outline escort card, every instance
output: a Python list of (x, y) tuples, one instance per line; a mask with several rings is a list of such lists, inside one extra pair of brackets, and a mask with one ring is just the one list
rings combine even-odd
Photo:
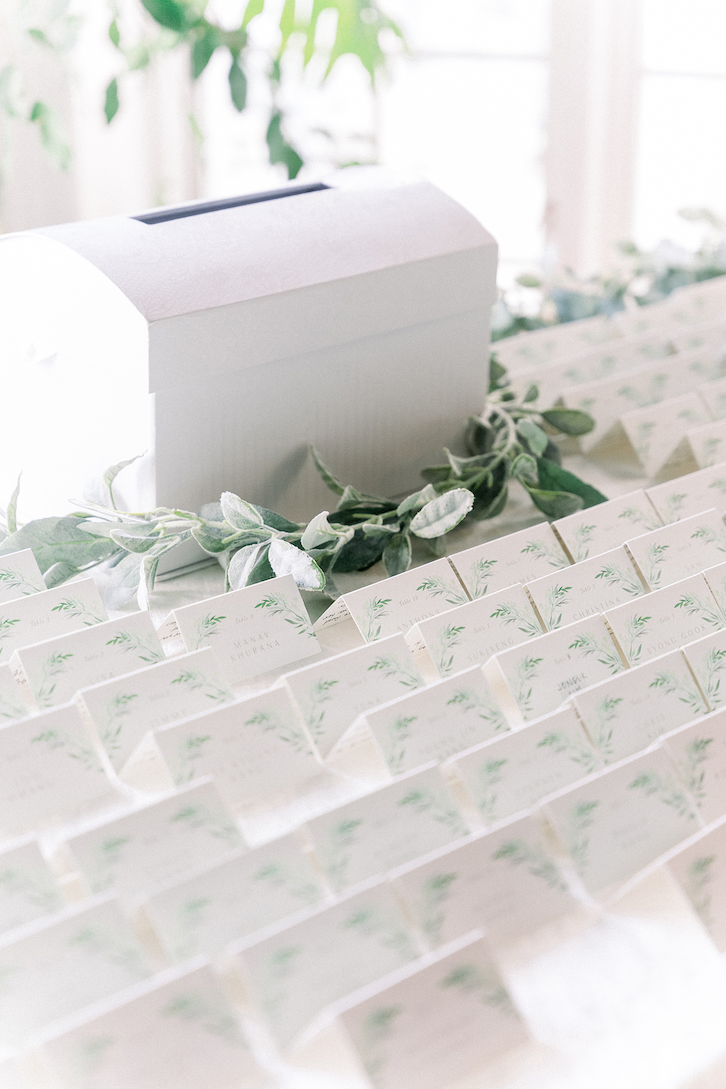
[(228, 805), (235, 806), (265, 795), (274, 795), (309, 779), (323, 769), (313, 753), (311, 742), (288, 691), (283, 688), (275, 688), (251, 697), (157, 730), (153, 737), (176, 785), (181, 785), (201, 776), (212, 775), (218, 790)]
[(391, 886), (383, 881), (345, 898), (333, 905), (313, 910), (306, 918), (291, 925), (276, 927), (268, 937), (246, 940), (230, 948), (253, 997), (263, 1013), (278, 1043), (287, 1047), (324, 1008), (363, 986), (414, 960), (418, 953), (412, 934)]
[(701, 469), (723, 462), (726, 457), (726, 423), (722, 418), (712, 422), (704, 421), (701, 426), (695, 426), (687, 431), (687, 439), (695, 461)]
[(665, 733), (706, 714), (709, 710), (681, 652), (673, 651), (574, 695), (572, 702), (605, 764), (611, 764), (644, 749)]
[(213, 647), (225, 674), (231, 683), (241, 682), (320, 653), (320, 648), (299, 591), (292, 575), (286, 575), (175, 609), (173, 615), (187, 651), (194, 651), (204, 647)]
[(441, 957), (418, 965), (352, 997), (351, 1004), (339, 1015), (360, 1057), (361, 1062), (375, 1089), (436, 1089), (480, 1068), (502, 1053), (528, 1040), (525, 1025), (512, 1003), (487, 946), (482, 939), (458, 943), (454, 950), (442, 950)]
[(709, 425), (710, 417), (697, 394), (692, 392), (644, 408), (634, 409), (621, 415), (620, 420), (638, 459), (648, 476), (654, 476), (676, 452), (686, 438), (691, 435), (693, 429), (700, 429), (701, 425)]
[(332, 888), (335, 892), (383, 873), (465, 835), (468, 829), (437, 767), (432, 767), (411, 774), (311, 820), (307, 824), (317, 858)]
[(698, 574), (655, 591), (642, 600), (624, 604), (606, 613), (605, 619), (626, 661), (634, 665), (676, 649), (724, 626), (724, 619), (703, 575)]
[(671, 852), (666, 863), (668, 869), (681, 887), (720, 952), (726, 951), (726, 913), (723, 906), (726, 902), (726, 818), (722, 818), (718, 823), (693, 837), (678, 850)]
[(213, 651), (205, 648), (81, 690), (76, 697), (79, 706), (94, 728), (114, 768), (120, 771), (148, 731), (213, 707), (233, 702), (235, 695), (221, 672)]
[(548, 364), (554, 360), (584, 352), (594, 346), (606, 343), (621, 336), (619, 329), (609, 318), (599, 315), (592, 318), (547, 327), (533, 331), (523, 332), (515, 336), (502, 339), (493, 346), (493, 353), (502, 365), (513, 372), (533, 365)]
[(221, 860), (231, 850), (242, 846), (241, 836), (229, 812), (220, 800), (213, 783), (203, 782), (142, 807), (118, 819), (106, 822), (67, 840), (63, 849), (91, 894), (113, 889), (123, 896), (128, 897), (162, 882), (177, 879), (187, 871), (216, 859)]
[(355, 649), (285, 675), (282, 680), (300, 710), (307, 729), (320, 755), (325, 757), (357, 718), (367, 710), (422, 687), (424, 682), (402, 635), (398, 634), (376, 644)]
[(0, 933), (22, 926), (44, 916), (62, 910), (64, 903), (59, 888), (35, 838), (28, 838), (0, 852)]
[(720, 357), (723, 358), (726, 341), (726, 323), (720, 320), (706, 324), (699, 324), (691, 328), (683, 330), (673, 337), (673, 343), (676, 350), (682, 352), (690, 350), (697, 347), (706, 346), (712, 347), (720, 350)]
[(544, 522), (524, 530), (518, 531), (452, 555), (450, 560), (473, 600), (518, 583), (523, 584), (545, 575), (552, 570), (569, 566), (569, 562), (550, 525)]
[(683, 646), (682, 651), (703, 693), (712, 709), (716, 709), (726, 701), (726, 631), (722, 628)]
[(26, 702), (11, 669), (9, 664), (2, 664), (0, 668), (0, 726), (12, 721), (23, 718), (31, 713), (31, 709)]
[(587, 890), (592, 893), (603, 893), (626, 881), (660, 855), (696, 831), (698, 824), (692, 801), (685, 791), (667, 754), (662, 748), (654, 747), (648, 751), (626, 760), (590, 777), (582, 783), (552, 796), (543, 803), (543, 811), (569, 854)]
[(26, 549), (0, 556), (0, 602), (4, 602), (47, 590), (46, 586), (39, 568), (31, 549)]
[(242, 1034), (237, 1015), (209, 967), (204, 965), (165, 972), (100, 1003), (65, 1027), (65, 1031), (44, 1042), (41, 1054), (64, 1086), (87, 1089), (167, 1089), (249, 1089), (260, 1084), (262, 1076)]
[(548, 714), (566, 702), (573, 693), (618, 673), (625, 667), (602, 617), (592, 616), (533, 640), (524, 645), (499, 653), (484, 666), (484, 672), (498, 698), (501, 690), (504, 709), (513, 722), (530, 721)]
[(622, 545), (636, 534), (648, 532), (661, 526), (661, 520), (644, 491), (640, 490), (581, 511), (554, 522), (552, 527), (575, 563), (593, 556), (600, 555)]
[(490, 825), (533, 807), (545, 796), (573, 783), (599, 769), (602, 765), (574, 710), (569, 706), (507, 735), (480, 745), (456, 757), (447, 764), (460, 780), (485, 825)]
[(0, 994), (0, 1041), (7, 1046), (19, 1045), (31, 1033), (85, 1006), (148, 976), (150, 971), (146, 956), (131, 927), (113, 899), (106, 898), (68, 910), (48, 921), (36, 922), (0, 940), (0, 975), (4, 982)]
[(700, 385), (696, 390), (714, 419), (722, 419), (726, 418), (726, 378), (720, 378)]
[(713, 567), (704, 569), (703, 575), (724, 617), (726, 623), (726, 561)]
[(726, 814), (726, 710), (722, 709), (669, 733), (661, 743), (672, 759), (698, 810), (703, 823), (708, 824)]
[(646, 494), (661, 517), (664, 523), (672, 523), (710, 509), (715, 509), (723, 517), (726, 513), (726, 462), (712, 467), (688, 474), (648, 489)]
[(444, 681), (437, 683), (366, 712), (363, 718), (372, 734), (391, 773), (398, 775), (431, 762), (440, 762), (451, 756), (509, 729), (501, 708), (494, 697), (481, 669), (474, 667)]
[(514, 585), (505, 590), (486, 596), (422, 622), (412, 629), (409, 639), (416, 645), (421, 640), (425, 646), (440, 676), (447, 677), (477, 664), (481, 665), (497, 652), (543, 634), (543, 629), (533, 609), (526, 591), (521, 585)]
[(288, 835), (252, 850), (229, 854), (224, 861), (206, 866), (178, 883), (150, 892), (141, 907), (171, 960), (182, 960), (201, 954), (211, 956), (228, 944), (320, 901), (324, 895), (321, 883), (296, 837)]
[(655, 589), (672, 584), (726, 560), (726, 530), (722, 518), (716, 510), (712, 509), (676, 522), (627, 542), (628, 549), (650, 589)]
[(10, 664), (40, 710), (71, 701), (78, 690), (164, 660), (164, 654), (148, 612), (144, 611), (49, 640), (16, 650)]
[(526, 588), (547, 630), (552, 631), (641, 596), (647, 593), (623, 546), (580, 562), (561, 572), (555, 572), (528, 584)]
[(106, 612), (94, 582), (90, 578), (8, 601), (0, 605), (0, 657), (5, 663), (16, 648), (24, 646), (107, 621)]

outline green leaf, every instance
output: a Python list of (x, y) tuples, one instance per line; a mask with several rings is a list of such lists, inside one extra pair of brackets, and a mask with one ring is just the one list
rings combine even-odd
[(339, 480), (322, 460), (318, 452), (315, 447), (311, 446), (310, 450), (313, 462), (320, 476), (329, 489), (336, 494), (341, 496), (344, 494), (346, 486)]
[(111, 538), (90, 536), (79, 528), (79, 519), (72, 516), (39, 519), (28, 523), (6, 538), (0, 545), (0, 556), (31, 547), (42, 573), (58, 562), (69, 563), (79, 570), (106, 560), (119, 551), (119, 547)]
[(230, 589), (235, 590), (245, 587), (258, 559), (260, 552), (264, 545), (260, 544), (252, 544), (236, 551), (231, 558), (227, 570), (227, 581)]
[(537, 400), (539, 396), (539, 386), (535, 383), (530, 383), (527, 388), (522, 398), (522, 403), (531, 403)]
[(236, 57), (232, 61), (228, 76), (231, 98), (236, 109), (241, 112), (245, 109), (247, 92), (247, 79), (245, 74)]
[[(328, 520), (329, 511), (323, 511), (314, 517), (307, 526), (301, 537), (301, 546), (305, 549), (319, 548), (329, 544), (337, 542), (343, 532), (332, 528)], [(353, 536), (350, 530), (347, 536)]]
[(42, 29), (33, 27), (27, 29), (27, 35), (40, 44), (44, 45), (52, 49), (54, 48), (53, 44)]
[(556, 407), (541, 412), (541, 416), (550, 426), (567, 435), (577, 436), (586, 434), (593, 430), (595, 423), (594, 419), (587, 413), (578, 410), (561, 407)]
[(251, 20), (257, 15), (262, 13), (264, 6), (264, 0), (249, 0), (242, 21), (242, 28), (246, 27)]
[(542, 282), (538, 276), (529, 273), (525, 273), (516, 278), (516, 283), (527, 288), (537, 288), (542, 286)]
[(269, 546), (265, 545), (262, 550), (252, 570), (249, 574), (247, 580), (247, 585), (251, 585), (272, 579), (275, 575), (268, 558)]
[(141, 0), (144, 7), (156, 22), (162, 26), (178, 32), (184, 31), (200, 21), (200, 17), (184, 3), (174, 0)]
[(582, 508), (587, 508), (607, 501), (607, 497), (590, 485), (583, 481), (575, 475), (548, 460), (539, 458), (538, 463), (538, 474), (540, 489), (568, 492), (583, 498)]
[(383, 558), (388, 576), (392, 576), (406, 571), (410, 567), (412, 555), (412, 548), (409, 533), (398, 533), (386, 543), (383, 553)]
[(104, 591), (104, 601), (108, 610), (121, 610), (137, 594), (141, 577), (142, 557), (129, 553), (113, 568)]
[(264, 507), (254, 504), (250, 504), (261, 516), (265, 525), (269, 527), (285, 533), (294, 533), (299, 532), (301, 528), (300, 524), (293, 522), (278, 514)]
[(522, 454), (513, 461), (512, 466), (512, 475), (526, 485), (536, 487), (539, 483), (537, 464), (535, 458), (527, 454)]
[(114, 46), (118, 49), (120, 44), (120, 33), (116, 19), (114, 18), (109, 27), (108, 34), (109, 38)]
[(347, 573), (366, 570), (380, 560), (386, 543), (384, 538), (365, 537), (362, 532), (356, 531), (354, 537), (336, 554), (335, 569), (337, 573)]
[(240, 530), (249, 530), (263, 525), (263, 517), (253, 506), (231, 492), (223, 492), (220, 498), (220, 502), (225, 519), (233, 527)]
[(524, 439), (531, 452), (536, 455), (541, 455), (546, 448), (548, 441), (547, 435), (532, 420), (525, 418), (517, 422), (516, 429), (520, 437)]
[(503, 366), (492, 356), (490, 359), (489, 382), (489, 387), (488, 392), (490, 393), (496, 390), (503, 384), (507, 374), (506, 368)]
[(473, 456), (485, 454), (491, 450), (496, 439), (496, 431), (477, 417), (469, 417), (467, 422), (466, 439), (466, 447)]
[(149, 552), (159, 540), (158, 532), (153, 525), (146, 534), (143, 533), (139, 534), (130, 532), (125, 528), (112, 530), (110, 534), (111, 539), (126, 551), (138, 554), (143, 554)]
[(74, 564), (63, 561), (59, 561), (51, 566), (44, 574), (44, 581), (47, 588), (51, 589), (65, 582), (79, 574), (79, 570)]
[(71, 152), (65, 136), (63, 125), (58, 114), (46, 104), (37, 100), (32, 106), (29, 116), (31, 122), (37, 123), (43, 147), (59, 169), (64, 171), (69, 168), (71, 160)]
[(508, 485), (505, 478), (505, 483), (500, 489), (493, 494), (491, 491), (481, 496), (477, 494), (474, 505), (471, 512), (471, 517), (475, 520), (483, 520), (495, 517), (502, 512), (506, 504), (508, 497)]
[(438, 537), (452, 529), (462, 521), (472, 508), (475, 496), (471, 492), (460, 487), (447, 492), (428, 503), (416, 514), (410, 525), (410, 529), (416, 536), (426, 539)]
[(15, 533), (18, 529), (17, 522), (17, 503), (19, 495), (20, 483), (22, 473), (19, 474), (17, 483), (12, 495), (7, 509), (6, 516), (7, 529), (9, 534)]
[(117, 78), (113, 78), (108, 85), (105, 92), (104, 111), (107, 124), (111, 124), (119, 109), (118, 82)]
[(111, 507), (118, 510), (113, 490), (113, 484), (116, 478), (123, 469), (132, 464), (143, 455), (138, 455), (134, 457), (116, 464), (108, 468), (104, 473), (102, 479), (103, 483), (107, 489)]
[(221, 44), (218, 33), (215, 28), (210, 26), (206, 28), (204, 34), (196, 38), (193, 43), (191, 53), (191, 70), (193, 80), (197, 80), (206, 68), (217, 47)]
[(580, 496), (567, 492), (553, 491), (528, 488), (530, 496), (537, 507), (551, 519), (560, 519), (584, 508), (584, 502)]
[(423, 488), (410, 494), (396, 507), (396, 512), (398, 516), (402, 516), (413, 511), (419, 511), (428, 503), (437, 498), (437, 492), (430, 483)]
[(276, 109), (273, 113), (266, 134), (266, 140), (269, 151), (269, 161), (273, 164), (280, 163), (287, 168), (289, 179), (295, 179), (304, 162), (294, 149), (286, 140), (282, 132), (282, 113)]
[(299, 587), (309, 590), (323, 590), (325, 583), (325, 575), (310, 555), (285, 541), (278, 538), (271, 542), (269, 550), (269, 562), (276, 576), (291, 574)]
[(451, 466), (447, 464), (444, 466), (431, 466), (426, 468), (421, 471), (421, 476), (426, 480), (434, 484), (446, 481), (451, 477)]

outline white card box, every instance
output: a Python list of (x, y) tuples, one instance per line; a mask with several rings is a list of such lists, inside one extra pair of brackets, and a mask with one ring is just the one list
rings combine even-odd
[(726, 528), (720, 515), (714, 508), (673, 523), (627, 542), (628, 549), (647, 585), (653, 590), (675, 583), (691, 575), (726, 561)]
[(670, 853), (663, 862), (680, 886), (720, 952), (726, 951), (726, 913), (723, 908), (726, 901), (726, 816), (710, 827), (702, 831), (690, 839), (680, 848)]
[(28, 837), (0, 851), (0, 934), (25, 925), (45, 916), (61, 910), (64, 906), (64, 901), (54, 876), (40, 850), (38, 842), (34, 837)]
[(662, 745), (673, 761), (697, 808), (702, 822), (708, 824), (726, 815), (726, 712), (722, 709), (671, 732), (662, 739)]
[(25, 695), (18, 684), (9, 663), (0, 665), (0, 726), (22, 718), (30, 714), (32, 709), (26, 700)]
[(168, 796), (140, 807), (114, 820), (105, 822), (67, 839), (61, 848), (67, 865), (78, 873), (86, 890), (92, 894), (113, 890), (127, 900), (162, 882), (181, 878), (185, 873), (213, 860), (222, 860), (230, 851), (243, 846), (242, 838), (233, 819), (217, 794), (213, 783), (202, 781)]
[(362, 718), (374, 738), (383, 758), (392, 774), (399, 775), (433, 761), (440, 762), (509, 729), (503, 712), (492, 692), (480, 667), (474, 667), (447, 679), (368, 711)]
[[(697, 394), (692, 392), (644, 408), (640, 408), (621, 414), (621, 423), (640, 463), (648, 476), (653, 477), (677, 453), (681, 461), (688, 458), (688, 444), (693, 449), (691, 438), (694, 429), (701, 430), (703, 425), (711, 426), (710, 417)], [(695, 458), (701, 468), (720, 459), (715, 458), (708, 463)]]
[(550, 525), (545, 522), (454, 554), (449, 559), (473, 600), (518, 583), (524, 584), (555, 570), (569, 566), (569, 561)]
[(107, 621), (107, 615), (95, 583), (90, 578), (30, 595), (3, 602), (0, 606), (0, 656), (3, 662), (7, 662), (16, 648), (24, 646)]
[(437, 767), (429, 768), (402, 776), (391, 783), (309, 821), (306, 826), (318, 861), (333, 891), (338, 893), (346, 888), (387, 872), (415, 858), (464, 836), (469, 831)]
[(140, 743), (149, 731), (207, 709), (234, 702), (235, 696), (227, 681), (211, 648), (201, 650), (152, 665), (81, 690), (76, 697), (78, 706), (94, 729), (115, 770), (121, 771)]
[(566, 707), (504, 736), (475, 747), (455, 757), (445, 765), (460, 779), (483, 824), (489, 826), (532, 808), (544, 797), (573, 783), (601, 768), (602, 763), (572, 706)]
[(639, 532), (645, 533), (660, 527), (662, 523), (645, 491), (638, 490), (555, 521), (552, 526), (574, 563), (602, 554), (620, 546)]
[(726, 630), (722, 628), (687, 644), (681, 649), (701, 689), (711, 708), (715, 710), (726, 701)]
[(713, 381), (705, 383), (699, 386), (697, 391), (702, 400), (714, 419), (719, 420), (726, 418), (726, 378), (720, 378)]
[(561, 572), (555, 572), (526, 585), (526, 589), (534, 604), (547, 631), (558, 629), (644, 595), (646, 591), (624, 547), (620, 547), (580, 562)]
[(687, 431), (687, 439), (694, 458), (700, 469), (710, 467), (723, 461), (726, 456), (726, 423), (722, 418), (717, 420), (708, 422), (705, 419), (701, 425), (695, 425)]
[(486, 943), (477, 935), (473, 940), (463, 941), (405, 972), (396, 973), (377, 987), (362, 990), (339, 1015), (359, 1055), (362, 1064), (375, 1089), (437, 1089), (477, 1070), (528, 1039), (526, 1027), (512, 1003)]
[(726, 462), (685, 475), (647, 489), (646, 494), (665, 524), (671, 523), (713, 508), (723, 517), (726, 513)]
[(579, 354), (594, 346), (608, 343), (622, 336), (616, 325), (606, 316), (598, 316), (587, 319), (556, 325), (532, 331), (525, 331), (492, 343), (492, 351), (500, 363), (512, 373), (534, 366), (546, 365), (558, 360)]
[(415, 959), (419, 952), (413, 934), (390, 884), (382, 881), (355, 892), (333, 904), (311, 911), (307, 917), (291, 924), (270, 928), (270, 933), (230, 946), (230, 957), (242, 974), (252, 998), (259, 1007), (278, 1043), (287, 1049), (321, 1011), (357, 989), (382, 977)]
[(162, 661), (165, 655), (147, 611), (131, 614), (119, 620), (108, 621), (95, 626), (16, 650), (10, 663), (37, 708), (42, 710), (72, 700), (78, 690)]
[(65, 911), (47, 921), (42, 920), (0, 939), (0, 970), (4, 985), (0, 993), (0, 1043), (11, 1046), (25, 1042), (31, 1033), (38, 1032), (53, 1022), (112, 993), (148, 977), (150, 969), (144, 950), (114, 899), (106, 897)]
[(42, 574), (31, 549), (24, 549), (17, 552), (0, 554), (0, 603), (47, 590)]

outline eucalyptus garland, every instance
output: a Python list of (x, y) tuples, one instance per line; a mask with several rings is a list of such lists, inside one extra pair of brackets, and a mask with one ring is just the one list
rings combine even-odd
[(533, 383), (520, 397), (512, 390), (503, 367), (492, 360), (489, 395), (483, 413), (467, 421), (468, 457), (458, 456), (445, 449), (445, 462), (422, 470), (425, 486), (399, 501), (362, 492), (338, 479), (313, 448), (312, 456), (320, 476), (339, 499), (334, 512), (323, 511), (302, 525), (229, 492), (197, 513), (164, 507), (141, 513), (119, 510), (114, 493), (115, 478), (134, 458), (109, 468), (101, 479), (107, 504), (90, 503), (66, 516), (41, 518), (18, 527), (16, 516), (18, 488), (9, 503), (0, 555), (31, 548), (50, 589), (102, 563), (110, 568), (105, 594), (108, 609), (120, 609), (136, 594), (142, 607), (147, 606), (161, 557), (191, 539), (226, 566), (226, 589), (235, 589), (291, 573), (300, 588), (338, 597), (334, 574), (365, 570), (382, 559), (389, 576), (408, 570), (412, 560), (412, 537), (429, 543), (435, 555), (443, 554), (443, 538), (466, 518), (490, 519), (504, 510), (512, 478), (525, 487), (535, 505), (549, 518), (558, 518), (607, 500), (604, 495), (563, 468), (553, 434), (583, 435), (595, 425), (588, 414), (564, 408), (537, 409), (538, 389)]

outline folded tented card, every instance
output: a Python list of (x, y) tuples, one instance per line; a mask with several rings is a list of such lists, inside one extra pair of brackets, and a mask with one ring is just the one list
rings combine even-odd
[(726, 378), (721, 378), (703, 384), (698, 387), (698, 393), (714, 419), (722, 419), (726, 418)]
[(324, 757), (329, 753), (358, 716), (371, 708), (422, 687), (424, 682), (403, 636), (398, 634), (376, 643), (334, 656), (323, 661), (285, 675), (283, 682), (302, 713), (303, 719), (319, 753)]
[(20, 551), (0, 556), (0, 603), (46, 590), (44, 580), (31, 549), (25, 549)]
[(374, 1089), (438, 1089), (488, 1064), (493, 1059), (527, 1040), (527, 1031), (510, 998), (485, 942), (480, 938), (456, 944), (455, 950), (442, 950), (440, 957), (399, 973), (355, 996), (340, 1016)]
[(681, 849), (672, 851), (665, 864), (681, 887), (720, 952), (726, 950), (726, 863), (726, 817), (717, 823), (690, 839)]
[(622, 545), (636, 534), (648, 532), (661, 526), (662, 522), (644, 491), (640, 490), (573, 514), (553, 523), (553, 528), (575, 563), (603, 553)]
[(29, 838), (0, 852), (0, 934), (44, 916), (62, 910), (64, 903), (59, 888), (47, 863), (42, 855), (36, 838)]
[(723, 517), (726, 513), (726, 463), (720, 463), (711, 467), (685, 475), (647, 489), (646, 494), (665, 524), (678, 521), (709, 509), (714, 509)]
[(2, 664), (0, 668), (0, 726), (12, 721), (25, 717), (31, 713), (31, 708), (26, 701), (9, 664)]
[(0, 1043), (11, 1046), (23, 1042), (29, 1034), (91, 1003), (147, 977), (151, 971), (142, 947), (114, 900), (105, 898), (32, 924), (0, 940), (0, 974), (3, 984), (0, 994)]
[(388, 871), (404, 863), (466, 835), (467, 827), (438, 769), (432, 767), (402, 777), (390, 784), (313, 819), (307, 825), (317, 858), (333, 890), (338, 892), (347, 887)]
[(651, 590), (670, 585), (707, 568), (726, 561), (726, 529), (721, 516), (716, 510), (712, 509), (668, 525), (627, 542), (627, 547), (647, 584)]
[(572, 701), (601, 757), (604, 764), (611, 764), (646, 748), (659, 737), (673, 729), (706, 714), (709, 709), (681, 652), (675, 651), (647, 662), (573, 696)]
[(484, 667), (485, 674), (498, 698), (503, 685), (504, 710), (514, 722), (530, 721), (555, 711), (576, 692), (620, 672), (625, 666), (602, 617), (592, 616), (494, 656)]
[(422, 622), (412, 629), (409, 638), (416, 644), (419, 639), (423, 642), (440, 676), (447, 677), (477, 664), (481, 665), (497, 652), (543, 634), (543, 630), (524, 588), (519, 584), (486, 596)]
[(44, 1040), (39, 1055), (62, 1089), (152, 1089), (250, 1089), (264, 1080), (241, 1030), (236, 1013), (207, 965), (168, 971), (96, 1005), (84, 1017), (78, 1016), (60, 1033)]
[(714, 710), (726, 702), (726, 629), (720, 628), (701, 638), (687, 644), (681, 649), (700, 687), (710, 706)]
[(76, 697), (79, 706), (94, 728), (114, 768), (120, 771), (146, 734), (151, 730), (213, 707), (233, 702), (235, 697), (210, 647), (165, 661), (81, 690)]
[(528, 584), (526, 588), (547, 630), (552, 631), (641, 596), (647, 593), (623, 546), (580, 562), (561, 572), (555, 572)]
[(594, 346), (606, 343), (622, 335), (616, 324), (608, 318), (599, 315), (595, 317), (524, 332), (497, 342), (496, 356), (500, 363), (509, 370), (520, 370), (534, 365), (548, 364), (555, 360), (581, 353)]
[(265, 795), (274, 795), (310, 778), (321, 771), (321, 766), (313, 752), (312, 745), (289, 693), (285, 688), (276, 688), (155, 731), (154, 740), (175, 783), (181, 785), (201, 776), (212, 775), (221, 795), (229, 805), (236, 806)]
[(296, 837), (288, 835), (250, 851), (236, 851), (223, 861), (195, 872), (180, 882), (150, 892), (142, 907), (171, 960), (182, 960), (199, 954), (212, 955), (228, 944), (320, 901), (324, 895), (320, 880)]
[(581, 783), (544, 801), (543, 811), (570, 856), (587, 890), (593, 894), (611, 892), (666, 851), (695, 832), (699, 826), (694, 804), (686, 792), (668, 755), (661, 747), (654, 748), (597, 773)]
[(708, 323), (700, 323), (692, 328), (680, 332), (673, 337), (673, 345), (677, 351), (684, 352), (702, 346), (709, 346), (721, 350), (722, 359), (726, 348), (726, 324), (721, 320)]
[(232, 683), (241, 682), (320, 653), (320, 648), (299, 591), (292, 575), (286, 575), (175, 609), (173, 616), (188, 652), (213, 646), (225, 674)]
[(704, 569), (703, 576), (711, 591), (724, 617), (724, 621), (726, 624), (726, 561), (713, 567)]
[(601, 768), (601, 762), (573, 709), (568, 706), (514, 732), (476, 747), (452, 759), (447, 765), (461, 781), (485, 825), (490, 825), (533, 807), (545, 796), (567, 786)]
[(715, 421), (705, 422), (688, 430), (687, 439), (695, 461), (701, 469), (715, 465), (723, 461), (726, 456), (726, 421), (720, 419)]
[(725, 622), (717, 603), (703, 576), (699, 574), (652, 592), (645, 599), (624, 604), (606, 613), (605, 619), (625, 658), (632, 665), (639, 664), (682, 646), (723, 627)]
[(361, 987), (414, 960), (418, 952), (413, 935), (391, 886), (384, 882), (349, 896), (330, 906), (311, 911), (308, 917), (291, 925), (278, 927), (268, 936), (232, 947), (233, 956), (242, 972), (249, 990), (261, 1009), (278, 1042), (289, 1046), (323, 1009)]
[(682, 727), (667, 735), (662, 741), (662, 745), (671, 757), (697, 808), (702, 821), (707, 824), (726, 814), (726, 710), (722, 709)]
[(64, 851), (73, 867), (79, 872), (88, 891), (98, 893), (112, 889), (127, 897), (162, 882), (177, 879), (187, 871), (214, 860), (220, 860), (231, 850), (243, 846), (238, 829), (211, 782), (202, 782), (138, 809), (118, 819), (104, 823), (70, 838), (64, 845)]
[(0, 656), (4, 662), (8, 661), (14, 649), (94, 625), (107, 620), (106, 612), (93, 579), (84, 579), (67, 585), (6, 601), (0, 605)]
[(677, 451), (681, 461), (688, 457), (688, 444), (683, 442), (694, 428), (710, 424), (710, 417), (697, 394), (692, 392), (643, 408), (638, 408), (622, 414), (620, 419), (637, 457), (648, 476), (654, 476)]
[(44, 709), (70, 701), (78, 690), (164, 660), (164, 654), (148, 612), (144, 611), (75, 632), (16, 650), (10, 663), (38, 708)]
[(569, 562), (549, 523), (541, 523), (534, 526), (452, 555), (450, 560), (473, 600), (518, 583), (526, 583), (550, 572), (568, 566)]
[(448, 679), (392, 701), (367, 712), (364, 718), (391, 772), (396, 775), (412, 770), (432, 761), (440, 762), (453, 755), (509, 729), (501, 708), (494, 697), (481, 669), (474, 667)]

